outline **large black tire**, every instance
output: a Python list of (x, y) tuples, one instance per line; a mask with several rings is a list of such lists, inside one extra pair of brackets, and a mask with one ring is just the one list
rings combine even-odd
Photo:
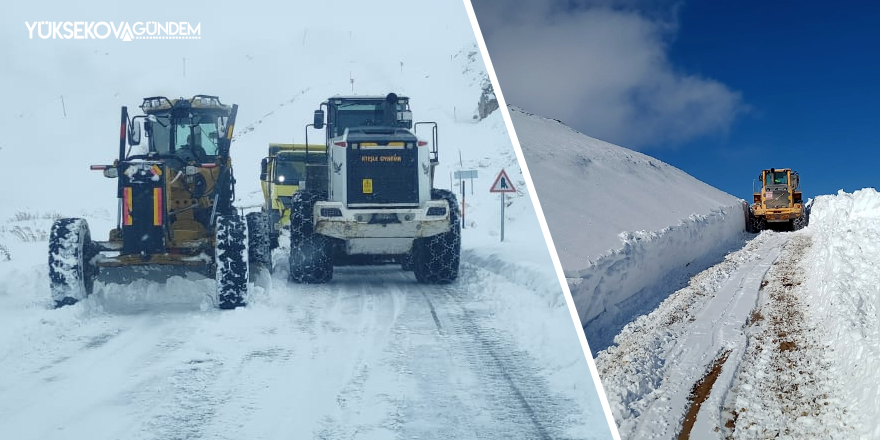
[(409, 271), (413, 270), (413, 250), (405, 254), (401, 259), (401, 269), (404, 271)]
[(743, 205), (745, 212), (745, 231), (751, 233), (755, 233), (753, 226), (753, 220), (754, 216), (751, 207), (747, 203), (743, 201)]
[(326, 283), (332, 279), (333, 273), (333, 263), (330, 238), (314, 232), (313, 223), (313, 212), (315, 203), (323, 198), (321, 194), (311, 192), (303, 190), (295, 193), (292, 199), (292, 207), (290, 217), (290, 239), (289, 278), (292, 282), (313, 284)]
[(269, 216), (261, 212), (251, 212), (246, 215), (247, 228), (248, 234), (248, 254), (249, 262), (253, 265), (266, 268), (271, 270), (272, 262), (272, 252), (270, 235)]
[(806, 226), (806, 217), (803, 215), (792, 220), (792, 229), (795, 231), (802, 229)]
[(758, 217), (752, 216), (751, 218), (752, 228), (752, 232), (759, 233), (767, 228), (766, 219), (762, 217)]
[(278, 248), (280, 244), (279, 241), (281, 229), (280, 222), (281, 214), (276, 210), (272, 209), (264, 213), (268, 216), (269, 227), (270, 249), (274, 249)]
[(415, 240), (412, 253), (412, 267), (417, 280), (422, 283), (437, 284), (448, 284), (454, 282), (457, 278), (459, 273), (461, 242), (461, 233), (460, 214), (456, 196), (450, 191), (446, 190), (432, 189), (432, 200), (446, 200), (449, 206), (450, 218), (450, 230), (442, 234)]
[(246, 305), (247, 285), (249, 276), (248, 253), (248, 234), (246, 221), (236, 214), (228, 216), (218, 216), (217, 221), (215, 257), (218, 306), (222, 309), (232, 309)]
[(49, 256), (48, 261), (51, 293), (56, 308), (73, 304), (85, 298), (92, 293), (95, 279), (99, 270), (92, 260), (97, 255), (91, 241), (89, 228), (86, 220), (78, 218), (64, 218), (56, 220), (53, 224), (49, 239)]

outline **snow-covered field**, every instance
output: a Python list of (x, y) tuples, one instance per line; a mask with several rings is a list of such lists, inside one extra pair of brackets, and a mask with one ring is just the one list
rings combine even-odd
[[(377, 2), (331, 2), (260, 9), (257, 1), (248, 4), (250, 15), (180, 3), (174, 10), (154, 11), (153, 20), (202, 22), (201, 41), (78, 41), (28, 40), (23, 22), (42, 18), (35, 5), (19, 4), (3, 12), (0, 89), (8, 105), (0, 107), (0, 184), (4, 189), (0, 208), (0, 427), (11, 438), (610, 438), (610, 432), (499, 111), (479, 123), (473, 118), (486, 72), (461, 2), (437, 2), (417, 8), (401, 0)], [(115, 182), (87, 169), (91, 163), (106, 163), (116, 155), (119, 106), (135, 110), (142, 96), (216, 94), (225, 102), (240, 104), (233, 151), (237, 182), (237, 206), (247, 207), (259, 204), (258, 167), (269, 142), (303, 142), (305, 125), (320, 102), (335, 93), (382, 94), (393, 91), (411, 96), (415, 119), (440, 123), (438, 186), (458, 190), (450, 176), (457, 169), (478, 169), (480, 176), (468, 190), (461, 279), (447, 288), (417, 285), (412, 274), (393, 267), (338, 268), (333, 282), (323, 287), (287, 284), (283, 249), (273, 255), (281, 269), (251, 286), (250, 306), (227, 313), (214, 310), (210, 280), (173, 278), (164, 284), (139, 281), (126, 286), (99, 284), (95, 295), (70, 308), (50, 310), (46, 261), (48, 232), (54, 217), (79, 216), (88, 219), (94, 238), (104, 238), (116, 220)], [(88, 7), (60, 2), (52, 11), (55, 20), (134, 20), (132, 11), (113, 3)], [(495, 176), (504, 167), (520, 191), (507, 197), (505, 242), (499, 242), (499, 198), (487, 192)], [(377, 33), (376, 23), (394, 23)]]

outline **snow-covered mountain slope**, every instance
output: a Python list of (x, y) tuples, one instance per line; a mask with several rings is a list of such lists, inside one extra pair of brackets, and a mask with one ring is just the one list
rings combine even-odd
[(511, 115), (562, 263), (566, 273), (575, 274), (588, 267), (609, 250), (620, 248), (620, 232), (655, 231), (676, 225), (693, 214), (707, 214), (721, 207), (739, 205), (737, 199), (700, 181), (672, 166), (641, 153), (591, 138), (568, 127), (558, 121), (537, 116), (512, 107)]
[[(40, 15), (37, 5), (17, 4), (1, 16), (0, 93), (8, 105), (0, 106), (0, 187), (0, 295), (0, 427), (20, 438), (155, 438), (442, 438), (446, 429), (458, 438), (610, 438), (609, 430), (500, 113), (478, 122), (474, 119), (486, 72), (461, 2), (436, 2), (416, 8), (402, 0), (344, 1), (285, 5), (256, 1), (247, 3), (248, 14), (188, 3), (156, 12), (150, 19), (202, 21), (202, 39), (195, 41), (27, 40), (23, 22)], [(270, 142), (303, 142), (312, 113), (325, 98), (337, 94), (383, 94), (392, 91), (410, 96), (415, 119), (439, 122), (441, 163), (436, 186), (455, 189), (450, 173), (459, 168), (479, 170), (472, 195), (469, 185), (460, 281), (448, 287), (420, 286), (411, 274), (392, 267), (340, 267), (329, 286), (299, 286), (286, 283), (283, 248), (274, 255), (279, 271), (251, 286), (251, 306), (227, 314), (214, 310), (211, 281), (173, 278), (165, 284), (98, 285), (96, 294), (73, 307), (50, 311), (46, 260), (48, 232), (54, 217), (86, 217), (94, 238), (103, 240), (116, 221), (116, 182), (88, 169), (88, 165), (111, 162), (117, 152), (119, 107), (126, 104), (134, 114), (142, 96), (212, 94), (240, 106), (232, 152), (236, 177), (236, 206), (253, 209), (259, 202), (259, 164)], [(134, 11), (109, 2), (105, 5), (58, 3), (51, 12), (61, 20), (133, 20)], [(487, 192), (495, 176), (504, 167), (521, 192), (507, 196), (505, 243), (499, 242), (499, 198)]]
[(596, 363), (622, 438), (680, 439), (683, 432), (695, 439), (812, 438), (872, 439), (880, 437), (878, 373), (880, 342), (880, 293), (878, 287), (880, 260), (880, 194), (871, 188), (855, 192), (815, 198), (808, 228), (794, 233), (762, 232), (722, 262), (693, 277), (688, 286), (670, 295), (659, 307), (626, 326), (615, 338), (615, 345), (597, 354)]
[(690, 276), (719, 260), (728, 251), (741, 245), (745, 219), (742, 201), (705, 184), (676, 168), (643, 154), (588, 137), (554, 120), (533, 115), (516, 108), (511, 108), (512, 118), (550, 230), (591, 348), (595, 352), (608, 346), (613, 336), (622, 326), (636, 317), (653, 309), (670, 292), (656, 291), (654, 286), (682, 283)]

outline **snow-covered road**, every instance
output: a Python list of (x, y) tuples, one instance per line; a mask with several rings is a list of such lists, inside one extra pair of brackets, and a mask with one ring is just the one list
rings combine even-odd
[(749, 240), (743, 248), (726, 256), (724, 261), (696, 275), (685, 288), (670, 295), (657, 309), (626, 326), (615, 338), (615, 344), (597, 354), (596, 363), (622, 438), (647, 439), (759, 439), (780, 438), (871, 439), (880, 431), (876, 417), (877, 387), (877, 267), (880, 257), (874, 238), (880, 230), (880, 194), (869, 188), (855, 193), (819, 197), (810, 227), (794, 233), (765, 231)]
[(731, 349), (741, 351), (745, 344), (743, 329), (749, 313), (755, 304), (762, 277), (777, 256), (784, 239), (779, 234), (764, 234), (751, 241), (742, 249), (727, 256), (723, 262), (696, 275), (687, 287), (674, 293), (655, 310), (631, 323), (615, 339), (615, 345), (601, 352), (596, 358), (597, 366), (622, 436), (626, 438), (673, 438), (680, 429), (688, 406), (691, 391), (719, 354)]
[[(779, 255), (784, 239), (779, 235), (770, 237), (757, 249), (722, 283), (714, 285), (720, 287), (716, 292), (694, 292), (700, 296), (706, 296), (700, 309), (689, 318), (687, 327), (693, 330), (677, 336), (677, 342), (667, 353), (664, 365), (664, 386), (646, 397), (640, 404), (642, 408), (638, 426), (633, 430), (633, 438), (668, 438), (682, 427), (667, 423), (671, 414), (684, 415), (689, 409), (692, 390), (718, 357), (723, 357), (734, 365), (741, 356), (746, 345), (744, 325), (756, 304), (761, 281), (772, 263)], [(707, 421), (700, 417), (693, 428), (701, 433), (717, 426), (717, 420)], [(730, 382), (733, 368), (723, 368), (717, 383)], [(718, 407), (719, 396), (712, 395), (705, 405)], [(707, 438), (694, 432), (694, 438)]]
[[(163, 298), (155, 285), (105, 286), (100, 293), (73, 307), (56, 310), (38, 308), (23, 316), (2, 316), (11, 331), (5, 332), (0, 359), (0, 426), (9, 438), (23, 439), (324, 438), (413, 438), (534, 439), (567, 438), (578, 423), (576, 403), (551, 391), (539, 362), (517, 348), (515, 342), (497, 329), (484, 326), (493, 321), (491, 309), (475, 299), (486, 280), (508, 290), (517, 288), (465, 259), (460, 283), (441, 287), (416, 284), (412, 274), (392, 267), (341, 267), (330, 285), (306, 286), (286, 284), (284, 270), (276, 272), (267, 289), (258, 289), (251, 306), (224, 314), (208, 306), (212, 282), (172, 279)], [(179, 293), (172, 303), (167, 296)]]

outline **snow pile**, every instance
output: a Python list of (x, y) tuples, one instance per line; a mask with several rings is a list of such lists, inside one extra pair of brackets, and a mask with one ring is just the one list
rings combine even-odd
[(742, 201), (705, 184), (676, 168), (646, 155), (588, 137), (554, 120), (542, 118), (511, 107), (511, 114), (550, 229), (591, 347), (596, 352), (608, 346), (614, 334), (638, 315), (649, 312), (675, 289), (654, 289), (657, 285), (682, 287), (689, 277), (716, 262), (741, 241), (745, 218)]
[(821, 324), (827, 330), (822, 332), (823, 342), (833, 349), (833, 363), (836, 375), (842, 382), (842, 401), (847, 402), (862, 423), (860, 438), (880, 438), (880, 421), (877, 417), (877, 410), (880, 406), (880, 304), (880, 195), (875, 189), (862, 189), (851, 194), (840, 191), (837, 195), (817, 197), (812, 207), (809, 230), (813, 232), (814, 240), (808, 281), (811, 293), (806, 302), (812, 305), (813, 320)]

